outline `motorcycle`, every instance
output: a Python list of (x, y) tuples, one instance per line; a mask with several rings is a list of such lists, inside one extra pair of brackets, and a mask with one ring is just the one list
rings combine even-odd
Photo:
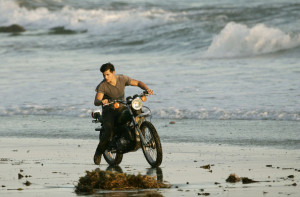
[[(141, 148), (146, 159), (149, 164), (153, 167), (157, 167), (161, 165), (163, 155), (162, 150), (161, 142), (158, 134), (155, 128), (151, 122), (146, 119), (152, 117), (151, 111), (147, 106), (143, 106), (143, 102), (146, 102), (148, 94), (146, 91), (141, 94), (127, 97), (125, 101), (123, 100), (113, 100), (106, 104), (111, 106), (109, 107), (119, 108), (121, 104), (123, 106), (121, 114), (117, 119), (115, 124), (113, 137), (111, 138), (103, 155), (107, 163), (114, 166), (120, 164), (123, 158), (123, 154), (136, 151)], [(102, 125), (94, 129), (99, 132), (99, 140), (101, 140), (101, 136), (104, 132), (104, 128), (102, 127), (103, 121), (102, 117), (101, 110), (92, 111), (93, 123), (99, 123)]]

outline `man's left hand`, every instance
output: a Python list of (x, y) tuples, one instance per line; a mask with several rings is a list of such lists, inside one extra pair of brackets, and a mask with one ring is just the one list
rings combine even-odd
[(153, 95), (153, 90), (151, 89), (147, 89), (148, 94)]

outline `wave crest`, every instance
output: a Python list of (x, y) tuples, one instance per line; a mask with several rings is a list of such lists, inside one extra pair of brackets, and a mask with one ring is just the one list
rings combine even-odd
[(206, 51), (204, 56), (209, 58), (214, 57), (239, 57), (259, 55), (264, 54), (276, 52), (283, 50), (299, 47), (300, 45), (300, 34), (298, 35), (292, 36), (283, 32), (280, 29), (268, 27), (263, 24), (258, 24), (251, 28), (249, 28), (245, 25), (232, 22), (229, 22), (224, 28), (213, 40), (207, 51)]

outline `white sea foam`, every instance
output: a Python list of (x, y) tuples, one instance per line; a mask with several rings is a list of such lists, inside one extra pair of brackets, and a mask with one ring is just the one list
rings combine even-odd
[(18, 24), (25, 27), (28, 30), (47, 30), (54, 27), (64, 27), (71, 30), (78, 31), (87, 31), (91, 34), (96, 34), (111, 33), (114, 31), (132, 31), (160, 25), (172, 19), (171, 14), (161, 9), (141, 10), (143, 9), (118, 10), (120, 11), (113, 10), (95, 9), (91, 10), (81, 9), (76, 9), (66, 6), (59, 10), (55, 11), (51, 11), (44, 7), (41, 7), (36, 9), (30, 10), (24, 7), (21, 7), (13, 1), (0, 0), (0, 26), (6, 26), (14, 24)]
[[(219, 108), (207, 109), (201, 109), (192, 111), (185, 109), (167, 108), (169, 109), (156, 109), (152, 110), (153, 118), (174, 119), (187, 119), (210, 120), (277, 120), (296, 121), (300, 121), (300, 112), (294, 111), (295, 112), (278, 111), (254, 110), (224, 110)], [(56, 107), (35, 105), (25, 105), (21, 107), (17, 106), (6, 108), (0, 108), (0, 116), (28, 115), (55, 115), (60, 116), (83, 117), (89, 117), (93, 109), (87, 108), (78, 108), (67, 106)]]
[(159, 118), (183, 119), (188, 119), (211, 120), (277, 120), (300, 121), (300, 113), (298, 112), (273, 111), (259, 110), (224, 110), (219, 108), (209, 109), (202, 109), (193, 111), (187, 110), (183, 110), (175, 109), (169, 108), (171, 109), (154, 110), (153, 113), (154, 117)]
[(204, 57), (237, 57), (250, 56), (270, 53), (293, 48), (300, 46), (300, 34), (298, 35), (292, 36), (288, 34), (277, 28), (268, 27), (263, 24), (258, 24), (250, 28), (245, 25), (232, 22), (229, 22), (224, 28), (213, 40), (211, 44), (205, 53)]

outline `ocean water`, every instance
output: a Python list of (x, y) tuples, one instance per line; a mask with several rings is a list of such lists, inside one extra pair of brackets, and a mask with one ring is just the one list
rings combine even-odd
[[(300, 0), (282, 0), (256, 1), (236, 0), (212, 1), (193, 0), (181, 1), (174, 0), (156, 1), (124, 0), (112, 1), (90, 0), (81, 1), (61, 0), (0, 0), (0, 27), (18, 24), (27, 30), (21, 33), (0, 33), (0, 119), (13, 123), (15, 116), (20, 122), (24, 118), (59, 117), (63, 120), (88, 119), (92, 110), (97, 109), (93, 104), (95, 88), (102, 78), (99, 68), (103, 63), (110, 62), (116, 66), (116, 72), (144, 82), (155, 91), (155, 95), (148, 98), (147, 104), (152, 110), (153, 116), (164, 129), (162, 120), (192, 121), (195, 128), (211, 121), (221, 129), (223, 121), (246, 122), (253, 126), (260, 123), (269, 128), (278, 128), (276, 140), (282, 138), (279, 132), (284, 132), (288, 136), (294, 136), (295, 144), (299, 143), (300, 99)], [(11, 135), (8, 130), (18, 136), (18, 132), (13, 132), (10, 126), (2, 126), (0, 132), (2, 136)], [(142, 92), (137, 87), (127, 87), (126, 96)], [(273, 135), (268, 132), (254, 132), (258, 135)], [(212, 134), (209, 141), (216, 143), (224, 143), (212, 140), (215, 138)], [(37, 131), (30, 136), (42, 135)], [(166, 133), (162, 139), (169, 140)], [(194, 138), (199, 135), (192, 131)], [(228, 139), (228, 144), (234, 144)]]

